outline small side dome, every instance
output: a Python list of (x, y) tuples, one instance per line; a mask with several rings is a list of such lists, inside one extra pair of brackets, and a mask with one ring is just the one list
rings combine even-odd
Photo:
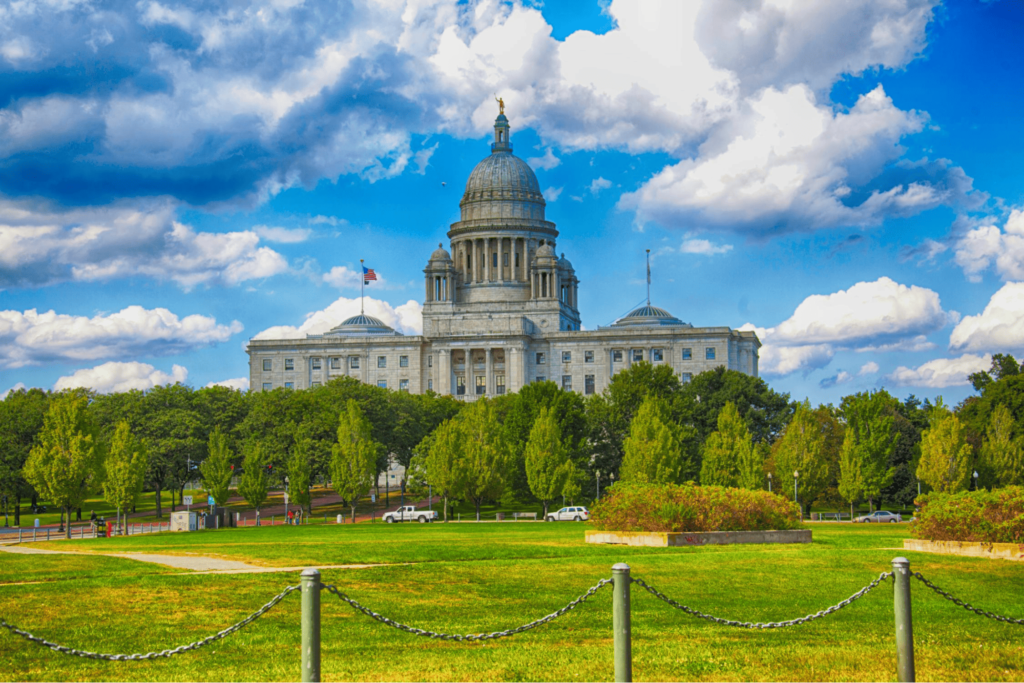
[(537, 259), (542, 259), (540, 258), (556, 260), (557, 257), (554, 249), (550, 243), (545, 243), (539, 247), (535, 253)]
[(431, 262), (441, 262), (450, 263), (451, 259), (450, 254), (443, 248), (443, 244), (439, 243), (438, 249), (433, 252), (429, 260)]
[(558, 264), (559, 268), (566, 270), (572, 271), (573, 269), (571, 262), (566, 258), (563, 252), (558, 260)]
[(679, 326), (692, 327), (691, 324), (683, 322), (663, 309), (646, 304), (632, 311), (612, 324), (612, 327), (653, 326)]
[(317, 338), (341, 336), (404, 336), (399, 332), (395, 330), (379, 319), (362, 313), (351, 317), (322, 335), (307, 335), (307, 338)]

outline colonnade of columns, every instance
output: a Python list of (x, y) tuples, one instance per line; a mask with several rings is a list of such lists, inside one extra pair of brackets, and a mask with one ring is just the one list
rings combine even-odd
[(461, 274), (463, 283), (474, 283), (491, 282), (502, 283), (507, 282), (528, 282), (529, 255), (535, 251), (538, 241), (522, 237), (509, 237), (495, 236), (470, 238), (454, 241), (453, 246), (456, 263), (456, 270)]
[(492, 396), (518, 391), (523, 385), (523, 352), (520, 348), (500, 346), (500, 347), (444, 349), (437, 351), (436, 381), (438, 393), (465, 397)]
[(426, 281), (426, 302), (446, 302), (454, 300), (451, 279), (448, 273), (434, 273), (428, 275)]

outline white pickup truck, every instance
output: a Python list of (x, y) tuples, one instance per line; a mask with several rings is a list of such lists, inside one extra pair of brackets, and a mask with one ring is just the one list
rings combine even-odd
[(385, 513), (382, 517), (383, 521), (389, 523), (393, 523), (407, 521), (416, 521), (420, 523), (427, 523), (436, 520), (438, 516), (436, 511), (426, 510), (418, 510), (413, 506), (404, 506), (392, 512)]

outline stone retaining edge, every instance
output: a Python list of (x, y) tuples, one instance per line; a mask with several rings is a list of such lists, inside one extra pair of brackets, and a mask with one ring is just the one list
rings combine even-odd
[(743, 531), (721, 532), (624, 532), (589, 530), (585, 532), (585, 542), (597, 544), (619, 544), (635, 546), (669, 547), (742, 544), (779, 544), (812, 543), (812, 531), (807, 529), (793, 530)]
[(1024, 544), (947, 541), (936, 541), (920, 539), (904, 539), (904, 549), (913, 551), (946, 554), (994, 559), (1002, 559), (1014, 561), (1024, 561)]

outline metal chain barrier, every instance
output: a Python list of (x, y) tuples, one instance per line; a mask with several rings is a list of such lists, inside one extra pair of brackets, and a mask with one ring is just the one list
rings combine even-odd
[(1024, 625), (1024, 619), (1015, 619), (995, 614), (975, 607), (953, 596), (929, 581), (919, 572), (914, 572), (910, 575), (919, 580), (926, 586), (941, 596), (957, 605), (977, 614), (1000, 622)]
[(602, 579), (585, 593), (557, 611), (542, 618), (509, 630), (475, 634), (451, 634), (435, 632), (412, 627), (395, 621), (373, 611), (343, 593), (333, 585), (321, 584), (323, 588), (354, 608), (375, 620), (384, 624), (411, 634), (435, 639), (453, 641), (485, 641), (515, 635), (555, 620), (582, 604), (605, 586), (612, 583), (612, 579)]
[(284, 591), (241, 621), (219, 632), (201, 640), (185, 645), (176, 648), (142, 654), (117, 654), (95, 653), (68, 647), (53, 643), (18, 628), (0, 618), (0, 626), (30, 641), (60, 653), (93, 659), (115, 661), (141, 661), (164, 657), (169, 657), (197, 649), (229, 635), (243, 628), (266, 613), (292, 592), (299, 590), (299, 586), (288, 586)]
[(874, 589), (884, 580), (894, 575), (892, 572), (883, 572), (873, 581), (857, 592), (841, 602), (826, 609), (803, 617), (787, 621), (759, 623), (753, 622), (744, 622), (719, 618), (690, 608), (675, 601), (654, 588), (641, 579), (633, 578), (632, 582), (638, 584), (654, 596), (675, 608), (695, 617), (723, 625), (751, 629), (772, 629), (800, 625), (832, 614), (845, 607)]

